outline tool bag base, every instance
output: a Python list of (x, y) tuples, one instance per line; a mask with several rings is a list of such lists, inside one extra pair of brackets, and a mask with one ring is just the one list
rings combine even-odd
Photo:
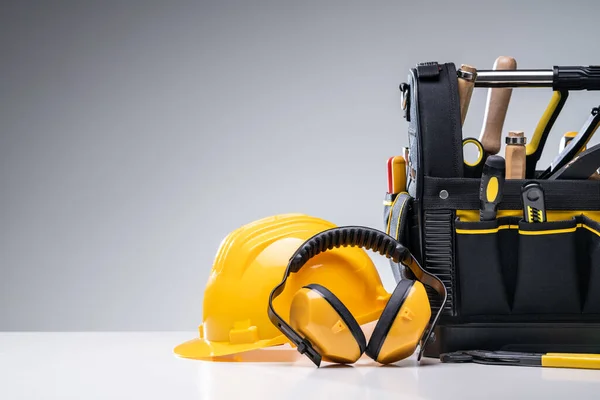
[[(411, 70), (406, 84), (402, 86), (410, 149), (407, 192), (399, 195), (386, 194), (384, 217), (386, 232), (407, 246), (425, 268), (443, 281), (448, 291), (448, 299), (435, 331), (436, 339), (425, 351), (425, 356), (436, 357), (441, 353), (465, 350), (506, 350), (540, 352), (600, 352), (600, 182), (589, 180), (537, 180), (545, 191), (547, 220), (540, 223), (528, 223), (523, 220), (521, 189), (526, 180), (505, 180), (503, 188), (504, 193), (495, 221), (480, 221), (479, 187), (482, 179), (466, 177), (463, 170), (462, 139), (455, 64), (424, 63)], [(410, 272), (397, 265), (392, 265), (396, 279), (411, 278)], [(434, 316), (441, 305), (434, 292), (429, 293)]]
[(514, 351), (519, 352), (550, 353), (554, 352), (567, 353), (582, 353), (595, 354), (600, 353), (600, 323), (545, 323), (515, 322), (513, 323), (476, 323), (456, 324), (446, 323), (440, 326), (435, 330), (436, 340), (427, 347), (424, 356), (438, 358), (440, 354), (466, 349)]

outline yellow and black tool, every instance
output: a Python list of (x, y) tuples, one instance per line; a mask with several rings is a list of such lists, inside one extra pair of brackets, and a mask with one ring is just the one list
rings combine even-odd
[(540, 119), (535, 129), (531, 139), (526, 146), (526, 178), (529, 179), (535, 178), (536, 166), (541, 157), (544, 147), (550, 132), (557, 118), (564, 106), (568, 97), (569, 92), (565, 90), (555, 91), (544, 113)]
[(588, 369), (600, 369), (600, 354), (559, 353), (532, 353), (501, 351), (471, 350), (473, 351), (460, 351), (440, 354), (440, 360), (444, 363), (465, 363), (470, 362), (489, 365), (524, 366), (539, 367), (571, 368)]
[(502, 199), (505, 174), (505, 160), (501, 156), (493, 155), (488, 157), (483, 168), (480, 189), (480, 217), (481, 221), (493, 221), (496, 217), (498, 205)]
[[(483, 170), (487, 155), (480, 141), (474, 138), (465, 138), (462, 142), (463, 147), (464, 169), (464, 173), (465, 177), (472, 178), (480, 178)], [(467, 157), (465, 156), (464, 151), (469, 145), (474, 145), (478, 153), (476, 160), (473, 162), (469, 162)]]
[(536, 182), (525, 183), (522, 189), (522, 196), (524, 212), (524, 220), (528, 223), (538, 223), (545, 222), (546, 220), (545, 197), (543, 187)]
[(562, 152), (553, 160), (548, 168), (544, 172), (539, 175), (539, 179), (546, 179), (550, 177), (574, 159), (575, 156), (582, 151), (600, 125), (600, 107), (594, 107), (591, 111), (590, 115), (582, 128), (576, 136), (570, 141)]

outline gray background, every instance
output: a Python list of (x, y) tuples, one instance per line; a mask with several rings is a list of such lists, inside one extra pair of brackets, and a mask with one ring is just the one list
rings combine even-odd
[[(34, 2), (24, 1), (2, 2), (0, 15), (0, 330), (152, 330), (195, 329), (201, 319), (202, 292), (219, 242), (231, 229), (264, 216), (286, 212), (304, 212), (342, 224), (362, 224), (381, 228), (382, 197), (386, 188), (385, 160), (406, 143), (406, 123), (401, 116), (397, 86), (416, 62), (432, 60), (490, 68), (498, 55), (514, 55), (521, 68), (549, 68), (555, 64), (599, 64), (597, 19), (600, 3), (593, 0), (554, 4), (550, 1), (458, 2), (436, 1), (337, 1), (217, 1), (188, 4), (174, 1)], [(550, 97), (549, 89), (514, 91), (504, 130), (523, 129), (530, 136)], [(546, 148), (541, 164), (551, 161), (563, 132), (579, 129), (600, 98), (594, 93), (572, 94)], [(486, 93), (480, 89), (474, 93), (464, 136), (479, 136)], [(387, 288), (393, 283), (384, 260), (376, 259)]]

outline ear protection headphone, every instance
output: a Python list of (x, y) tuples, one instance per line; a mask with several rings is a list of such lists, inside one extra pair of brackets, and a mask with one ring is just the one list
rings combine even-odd
[[(378, 230), (356, 226), (348, 226), (326, 230), (307, 240), (291, 257), (282, 281), (270, 294), (268, 312), (271, 321), (297, 348), (300, 353), (305, 355), (318, 367), (322, 360), (339, 363), (354, 363), (365, 353), (374, 360), (383, 364), (392, 363), (410, 357), (419, 345), (418, 361), (420, 360), (446, 302), (446, 288), (440, 279), (424, 270), (408, 250), (394, 238)], [(342, 246), (358, 247), (375, 251), (397, 263), (401, 263), (410, 269), (417, 280), (403, 279), (397, 285), (382, 312), (368, 344), (358, 323), (346, 306), (328, 289), (316, 283), (305, 286), (294, 295), (290, 308), (290, 323), (285, 322), (274, 310), (272, 301), (283, 292), (287, 278), (301, 269), (310, 259), (323, 252)], [(439, 310), (431, 323), (431, 307), (423, 283), (435, 290), (442, 300)]]

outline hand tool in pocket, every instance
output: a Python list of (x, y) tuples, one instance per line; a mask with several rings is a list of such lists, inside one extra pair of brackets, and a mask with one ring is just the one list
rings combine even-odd
[(477, 76), (477, 69), (474, 67), (468, 65), (462, 64), (460, 69), (457, 71), (458, 81), (458, 87), (460, 107), (461, 117), (461, 125), (463, 125), (466, 117), (471, 99), (475, 81)]
[(479, 193), (480, 201), (480, 221), (487, 221), (495, 220), (497, 212), (497, 208), (503, 196), (503, 190), (505, 175), (505, 161), (501, 156), (493, 155), (488, 157), (483, 168)]
[(550, 132), (557, 118), (565, 105), (569, 92), (564, 91), (554, 91), (550, 101), (547, 107), (539, 121), (530, 140), (526, 146), (526, 177), (530, 179), (535, 177), (537, 163), (539, 162), (546, 142)]
[(582, 180), (594, 177), (600, 165), (600, 144), (590, 147), (590, 148), (575, 156), (576, 157), (549, 177), (549, 180), (567, 179), (576, 180)]
[(406, 164), (405, 160), (403, 156), (395, 156), (389, 158), (387, 162), (388, 186), (388, 193), (392, 194), (396, 194), (401, 192), (406, 191)]
[[(423, 269), (407, 248), (392, 237), (378, 230), (357, 226), (346, 226), (325, 231), (317, 234), (302, 244), (291, 257), (281, 282), (274, 288), (269, 297), (268, 315), (271, 321), (297, 348), (300, 353), (305, 355), (318, 367), (322, 360), (339, 363), (354, 363), (365, 353), (379, 363), (386, 364), (395, 362), (410, 356), (419, 347), (418, 359), (420, 360), (446, 302), (447, 296), (446, 289), (441, 280)], [(278, 304), (278, 297), (283, 294), (288, 280), (303, 271), (306, 263), (318, 255), (326, 257), (328, 252), (340, 246), (359, 247), (375, 251), (395, 262), (403, 263), (414, 275), (417, 280), (405, 279), (400, 280), (381, 313), (368, 343), (358, 321), (353, 317), (354, 309), (346, 306), (335, 290), (324, 286), (324, 282), (314, 281), (294, 293), (289, 310), (278, 307), (284, 315), (289, 315), (288, 323), (276, 312), (273, 303)], [(430, 323), (432, 313), (425, 285), (430, 286), (440, 297), (441, 305)]]
[(524, 366), (539, 367), (573, 368), (586, 369), (600, 369), (600, 354), (557, 353), (532, 353), (500, 351), (472, 350), (470, 351), (460, 351), (440, 354), (440, 360), (444, 363), (465, 363), (470, 362), (488, 365)]
[(575, 138), (573, 138), (561, 153), (552, 161), (550, 165), (539, 177), (539, 179), (546, 179), (548, 178), (572, 160), (590, 140), (600, 124), (600, 115), (599, 108), (593, 108), (591, 113), (585, 124)]
[(531, 182), (525, 184), (522, 188), (522, 197), (524, 213), (524, 220), (528, 223), (537, 223), (546, 222), (545, 197), (543, 187), (536, 182)]
[(387, 191), (388, 193), (393, 194), (394, 187), (393, 180), (393, 161), (394, 157), (389, 157), (386, 163), (387, 179), (387, 187), (388, 185)]
[[(464, 176), (468, 178), (480, 178), (481, 176), (487, 155), (484, 150), (482, 145), (477, 139), (473, 138), (465, 138), (462, 142), (463, 148), (464, 170)], [(464, 149), (469, 145), (473, 145), (476, 147), (478, 154), (477, 159), (473, 162), (469, 162), (465, 156), (464, 158)]]
[[(489, 154), (496, 154), (500, 151), (501, 145), (502, 131), (512, 92), (512, 88), (490, 88), (488, 92), (482, 130), (480, 134), (479, 140), (482, 144), (485, 151)], [(516, 70), (517, 66), (515, 59), (511, 57), (502, 56), (497, 58), (494, 64), (493, 70)]]
[(506, 139), (505, 155), (506, 165), (506, 179), (524, 179), (526, 170), (526, 138), (523, 131), (510, 131)]

